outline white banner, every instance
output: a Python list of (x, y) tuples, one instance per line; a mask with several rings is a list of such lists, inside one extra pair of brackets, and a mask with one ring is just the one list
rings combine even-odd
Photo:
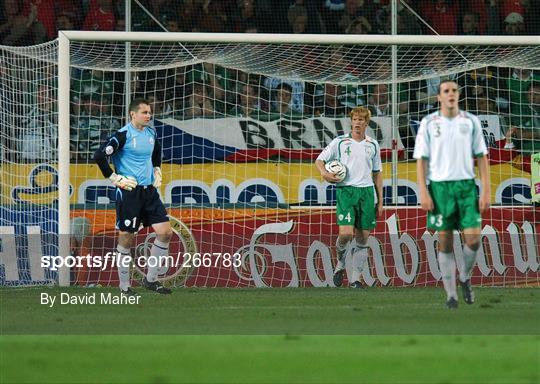
[(497, 147), (496, 142), (504, 139), (504, 135), (500, 125), (502, 125), (501, 118), (497, 115), (477, 115), (482, 125), (482, 128), (485, 140), (488, 147)]
[[(177, 128), (189, 134), (207, 139), (219, 144), (240, 149), (240, 150), (261, 148), (278, 149), (321, 149), (327, 146), (334, 137), (351, 132), (350, 118), (346, 117), (337, 119), (323, 117), (298, 120), (280, 119), (270, 122), (266, 122), (248, 118), (240, 118), (232, 117), (219, 119), (199, 119), (186, 120), (164, 119), (163, 123)], [(382, 149), (390, 149), (392, 145), (391, 117), (373, 117), (367, 131), (367, 135), (377, 139)], [(398, 148), (404, 148), (398, 135)]]

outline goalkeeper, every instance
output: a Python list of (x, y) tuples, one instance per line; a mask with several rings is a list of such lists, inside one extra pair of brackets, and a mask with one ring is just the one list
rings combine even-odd
[[(380, 147), (376, 140), (365, 134), (371, 117), (369, 109), (362, 107), (355, 107), (349, 114), (351, 118), (351, 133), (336, 137), (321, 153), (316, 160), (315, 164), (324, 180), (334, 184), (340, 180), (336, 176), (325, 169), (326, 162), (336, 159), (342, 162), (347, 168), (348, 173), (345, 179), (337, 184), (336, 193), (337, 204), (336, 211), (339, 233), (336, 243), (337, 263), (333, 278), (334, 285), (338, 287), (342, 285), (347, 250), (354, 237), (357, 243), (352, 250), (352, 260), (353, 270), (349, 280), (352, 288), (362, 288), (360, 281), (360, 276), (366, 264), (368, 255), (368, 239), (371, 230), (375, 228), (376, 216), (382, 214), (382, 181)], [(378, 198), (375, 204), (375, 193)]]
[[(151, 248), (151, 253), (153, 260), (149, 260), (147, 276), (143, 280), (143, 285), (148, 289), (163, 294), (168, 294), (172, 291), (164, 286), (157, 280), (159, 268), (158, 260), (168, 255), (169, 244), (172, 232), (166, 210), (157, 191), (161, 184), (161, 147), (157, 139), (156, 131), (149, 126), (151, 118), (151, 109), (148, 101), (143, 99), (134, 99), (129, 106), (129, 111), (131, 122), (116, 132), (95, 152), (94, 159), (105, 178), (109, 178), (116, 187), (116, 226), (119, 231), (119, 238), (117, 247), (119, 286), (122, 294), (132, 296), (137, 294), (130, 286), (129, 263), (122, 262), (130, 258), (134, 237), (141, 224), (145, 226), (152, 226), (157, 236)], [(108, 162), (108, 156), (112, 159), (115, 170), (111, 169)]]

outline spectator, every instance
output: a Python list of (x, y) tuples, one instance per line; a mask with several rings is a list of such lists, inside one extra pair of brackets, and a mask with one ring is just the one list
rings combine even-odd
[(427, 78), (418, 82), (418, 90), (416, 93), (417, 104), (422, 113), (428, 114), (438, 107), (437, 97), (439, 92), (439, 86), (442, 81), (450, 79), (451, 80), (456, 80), (456, 74), (442, 76), (438, 75), (446, 69), (447, 57), (444, 51), (433, 49), (429, 55), (426, 64), (424, 74)]
[(235, 14), (236, 18), (233, 22), (234, 26), (234, 31), (240, 33), (244, 32), (249, 33), (257, 33), (259, 28), (258, 27), (258, 21), (257, 16), (255, 12), (255, 0), (239, 0), (238, 5), (239, 11)]
[[(418, 17), (412, 13), (408, 7), (404, 6), (402, 2), (398, 0), (397, 5), (397, 34), (420, 35), (422, 32), (420, 25), (418, 22)], [(375, 25), (374, 32), (380, 34), (391, 34), (391, 8), (390, 3), (381, 7), (376, 11), (375, 18), (376, 23)]]
[(516, 126), (512, 125), (506, 133), (506, 142), (511, 142), (521, 151), (530, 154), (540, 152), (540, 81), (530, 81), (527, 88), (528, 110), (525, 112), (524, 117), (520, 126)]
[(382, 59), (378, 59), (380, 60), (373, 61), (371, 65), (370, 65), (368, 69), (372, 75), (370, 80), (373, 80), (381, 82), (390, 80), (392, 75), (392, 69), (390, 64), (388, 60)]
[[(174, 1), (168, 0), (152, 0), (147, 2), (146, 8), (150, 14), (156, 18), (162, 25), (166, 26), (169, 21), (178, 19), (176, 12), (176, 5)], [(147, 14), (145, 22), (147, 27), (145, 30), (152, 31), (156, 31), (163, 32), (162, 28)]]
[[(343, 47), (336, 47), (328, 56), (325, 61), (326, 63), (326, 70), (324, 71), (319, 70), (317, 74), (319, 77), (336, 83), (348, 83), (342, 87), (345, 97), (342, 103), (351, 109), (357, 106), (366, 104), (365, 97), (365, 90), (362, 86), (358, 85), (360, 74), (356, 73), (357, 68), (350, 58), (346, 58), (346, 51), (341, 49)], [(319, 87), (315, 91), (315, 96), (322, 96), (325, 90)]]
[(480, 115), (487, 115), (498, 114), (498, 111), (496, 105), (495, 100), (488, 95), (486, 93), (486, 95), (478, 98), (476, 102), (476, 108), (474, 108), (474, 113)]
[(202, 15), (202, 9), (201, 4), (197, 3), (193, 0), (183, 0), (183, 3), (180, 8), (179, 15), (179, 24), (181, 31), (188, 32), (195, 32), (200, 31), (200, 22)]
[(290, 105), (292, 97), (292, 88), (289, 84), (285, 83), (280, 83), (275, 89), (275, 101), (273, 104), (272, 111), (276, 113), (283, 114), (289, 114), (291, 111)]
[(499, 6), (501, 11), (501, 15), (505, 18), (510, 14), (512, 13), (516, 13), (520, 15), (524, 15), (525, 14), (525, 10), (524, 3), (528, 1), (518, 0), (499, 0), (500, 5)]
[(56, 20), (54, 2), (53, 0), (24, 0), (23, 4), (23, 14), (28, 17), (42, 24), (46, 32), (47, 39), (50, 40), (56, 38), (55, 21)]
[(261, 114), (261, 110), (259, 104), (256, 90), (254, 86), (250, 84), (242, 84), (239, 88), (237, 103), (229, 110), (229, 114), (232, 115), (242, 117), (257, 117)]
[(11, 32), (13, 25), (18, 23), (17, 18), (23, 18), (26, 22), (26, 18), (21, 14), (21, 8), (17, 0), (5, 0), (2, 9), (2, 13), (0, 16), (0, 41), (4, 41), (7, 36), (11, 34)]
[[(401, 1), (399, 0), (397, 4), (397, 8), (398, 12), (397, 17), (397, 33), (400, 34), (421, 35), (422, 30), (417, 16), (411, 12), (410, 8), (403, 5)], [(387, 19), (390, 21), (390, 17), (388, 15)], [(388, 9), (388, 6), (385, 8)]]
[(206, 0), (203, 4), (200, 25), (201, 30), (205, 32), (213, 32), (215, 33), (220, 32), (224, 33), (231, 32), (231, 20), (227, 13), (227, 8), (230, 7), (228, 0)]
[(501, 0), (501, 15), (505, 22), (503, 27), (507, 35), (520, 35), (527, 34), (536, 35), (540, 34), (540, 24), (539, 20), (540, 12), (540, 0)]
[[(390, 99), (391, 87), (388, 83), (391, 79), (392, 70), (388, 61), (382, 60), (378, 60), (373, 62), (369, 69), (372, 71), (372, 79), (381, 83), (387, 83), (378, 88), (379, 96), (377, 96), (377, 89), (374, 90), (375, 86), (371, 86), (368, 90), (371, 94), (368, 99), (368, 104), (377, 105), (380, 103), (373, 103), (374, 98), (380, 97), (383, 102), (383, 106)], [(399, 83), (397, 89), (399, 103), (398, 108), (399, 114), (406, 115), (409, 111), (409, 93), (408, 84), (404, 83)], [(372, 112), (372, 116), (377, 116), (381, 114)], [(386, 111), (383, 115), (387, 115)]]
[(382, 83), (380, 84), (376, 84), (372, 87), (372, 91), (368, 99), (368, 107), (373, 117), (380, 116), (386, 116), (391, 115), (390, 105), (389, 98), (389, 88), (387, 84)]
[(189, 92), (189, 88), (186, 83), (186, 67), (182, 67), (174, 69), (174, 74), (171, 76), (167, 76), (167, 98), (172, 101), (173, 114), (176, 118), (180, 118), (183, 110), (187, 108), (188, 102)]
[(225, 113), (229, 109), (228, 105), (234, 101), (236, 90), (236, 71), (232, 70), (206, 62), (201, 64), (197, 64), (186, 68), (185, 73), (185, 77), (182, 81), (186, 84), (202, 84), (206, 85), (209, 92), (208, 96), (214, 100), (214, 107), (218, 113)]
[[(13, 16), (8, 10), (6, 13), (9, 17), (6, 30), (7, 32), (3, 40), (4, 45), (18, 46), (40, 44), (47, 41), (47, 32), (44, 26), (37, 18), (37, 6), (32, 6), (28, 15), (25, 15), (20, 12)], [(9, 6), (9, 0), (6, 6)]]
[(165, 89), (167, 70), (150, 70), (146, 71), (142, 71), (137, 74), (135, 78), (136, 80), (136, 85), (135, 89), (137, 94), (136, 98), (141, 98), (157, 90), (161, 90)]
[[(488, 90), (482, 90), (480, 87), (478, 91), (478, 96), (472, 105), (470, 111), (478, 116), (483, 115), (494, 115), (498, 117), (500, 130), (502, 132), (508, 132), (508, 122), (505, 114), (501, 113), (493, 96)], [(488, 143), (488, 147), (496, 147), (496, 143), (493, 142)]]
[(22, 160), (32, 162), (52, 161), (58, 158), (56, 154), (58, 133), (57, 112), (53, 88), (46, 84), (38, 84), (36, 91), (36, 101), (27, 115), (27, 119), (21, 123), (24, 130), (22, 137), (20, 151)]
[(171, 18), (167, 20), (164, 26), (168, 32), (181, 32), (181, 30), (177, 20)]
[(115, 29), (116, 21), (113, 6), (112, 0), (98, 0), (95, 2), (91, 2), (89, 10), (83, 23), (83, 30), (98, 31), (112, 31)]
[(346, 96), (342, 86), (330, 83), (324, 83), (324, 91), (321, 97), (317, 98), (314, 115), (333, 118), (343, 117), (348, 115), (349, 111), (348, 107), (342, 102)]
[(363, 16), (368, 21), (370, 31), (372, 26), (374, 23), (374, 13), (375, 13), (373, 4), (369, 3), (364, 0), (346, 0), (344, 12), (339, 20), (338, 24), (340, 31), (340, 33), (344, 33), (349, 25), (357, 18)]
[(220, 66), (217, 66), (211, 63), (205, 62), (203, 65), (202, 81), (206, 83), (211, 91), (210, 95), (214, 100), (214, 105), (217, 111), (221, 113), (225, 113), (229, 109), (228, 106), (235, 98), (236, 88), (235, 79), (236, 75), (234, 71)]
[(188, 105), (185, 106), (184, 113), (184, 118), (188, 119), (200, 117), (214, 117), (216, 114), (213, 104), (209, 97), (207, 95), (207, 91), (206, 86), (198, 84), (193, 85), (193, 91), (191, 95), (188, 100)]
[[(287, 15), (289, 21), (289, 25), (291, 25), (290, 16), (290, 12), (296, 8), (299, 8), (305, 10), (305, 25), (301, 33), (315, 34), (326, 33), (326, 27), (324, 23), (318, 8), (319, 6), (313, 1), (299, 0), (295, 0), (295, 2), (289, 7)], [(304, 13), (304, 11), (300, 12)]]
[(56, 20), (56, 28), (57, 32), (63, 30), (74, 30), (75, 28), (73, 23), (70, 17), (66, 14), (59, 14), (59, 15)]
[(257, 74), (244, 72), (242, 71), (236, 71), (236, 80), (237, 84), (249, 84), (254, 86), (258, 91), (260, 94), (260, 89), (259, 89), (262, 83), (262, 76)]
[(345, 0), (326, 0), (325, 4), (320, 8), (322, 18), (327, 31), (327, 33), (334, 34), (340, 33), (340, 29), (338, 25), (341, 16), (345, 8)]
[(71, 117), (70, 141), (70, 145), (72, 153), (77, 159), (90, 160), (94, 152), (98, 149), (101, 142), (108, 137), (113, 132), (121, 128), (121, 120), (112, 116), (111, 109), (111, 100), (107, 98), (105, 100), (100, 93), (84, 93), (81, 97), (78, 114)]
[[(434, 0), (436, 1), (427, 0), (422, 2), (420, 6), (421, 14), (430, 26), (435, 30), (437, 34), (444, 35), (457, 35), (457, 19), (459, 12), (459, 2), (456, 0)], [(432, 30), (426, 27), (424, 33), (429, 34), (433, 34)]]
[(273, 112), (282, 115), (280, 116), (297, 117), (302, 117), (302, 113), (300, 113), (292, 109), (291, 105), (292, 95), (292, 88), (290, 84), (286, 82), (282, 82), (276, 87), (275, 92), (275, 101), (273, 105)]
[(336, 11), (340, 11), (345, 9), (345, 0), (325, 0), (325, 7), (326, 7), (331, 10)]
[[(173, 107), (170, 102), (166, 99), (164, 94), (164, 90), (158, 91), (157, 90), (147, 96), (144, 98), (148, 101), (152, 111), (152, 118), (166, 118), (171, 116), (173, 112)], [(162, 97), (158, 97), (159, 94)]]
[(79, 76), (74, 78), (72, 86), (73, 91), (77, 98), (84, 94), (97, 94), (104, 98), (106, 103), (110, 103), (110, 101), (113, 97), (114, 81), (111, 77), (112, 76), (111, 72), (105, 72), (101, 70), (93, 69), (95, 70), (82, 70)]
[(475, 86), (470, 86), (466, 88), (467, 94), (464, 96), (462, 101), (467, 109), (473, 113), (479, 108), (478, 103), (480, 99), (491, 99), (486, 88), (482, 86), (477, 85)]
[(284, 81), (281, 79), (273, 77), (269, 77), (264, 80), (264, 85), (269, 92), (271, 92), (284, 83), (288, 84), (292, 90), (291, 108), (294, 112), (299, 113), (303, 113), (304, 103), (304, 94), (305, 86), (304, 82), (299, 81), (289, 80)]
[(510, 125), (519, 127), (524, 125), (526, 115), (529, 110), (528, 95), (527, 91), (531, 82), (540, 80), (540, 76), (529, 69), (513, 69), (508, 78), (507, 87), (508, 85), (508, 95), (510, 118)]
[(2, 107), (2, 111), (0, 114), (0, 126), (2, 130), (2, 134), (0, 140), (0, 163), (4, 164), (3, 159), (12, 162), (18, 161), (17, 157), (20, 149), (19, 145), (22, 129), (21, 121), (25, 118), (27, 112), (28, 96), (30, 94), (26, 86), (21, 87), (18, 74), (19, 70), (16, 66), (10, 65), (7, 57), (0, 57), (0, 100)]
[[(500, 0), (466, 0), (463, 4), (463, 6), (467, 13), (478, 14), (478, 26), (479, 34), (497, 35), (501, 34)], [(462, 28), (460, 32), (464, 33), (462, 24)]]
[(462, 95), (465, 106), (465, 110), (473, 109), (477, 98), (482, 95), (484, 90), (486, 94), (497, 92), (493, 96), (498, 109), (508, 109), (508, 96), (504, 89), (506, 85), (503, 80), (505, 77), (499, 68), (491, 67), (485, 67), (466, 72), (465, 74), (458, 78), (458, 83), (462, 89)]
[(524, 19), (522, 15), (516, 12), (512, 12), (505, 17), (504, 22), (504, 31), (506, 35), (523, 35), (525, 30)]
[(372, 28), (370, 24), (366, 18), (362, 16), (360, 16), (353, 20), (352, 20), (348, 27), (345, 29), (345, 33), (348, 34), (368, 34), (370, 33)]
[[(373, 85), (368, 100), (368, 108), (372, 114), (373, 117), (382, 116), (391, 116), (390, 88), (389, 84), (382, 83)], [(414, 148), (414, 138), (409, 131), (408, 100), (403, 96), (406, 96), (405, 92), (400, 92), (400, 88), (398, 85), (398, 96), (400, 99), (398, 117), (398, 131), (402, 141), (407, 151), (407, 156), (411, 155)], [(382, 139), (382, 133), (378, 127), (370, 125), (376, 134), (376, 139), (380, 142)]]
[(463, 15), (461, 25), (461, 34), (466, 35), (480, 35), (480, 18), (479, 14), (473, 11), (466, 11)]
[(306, 33), (306, 29), (308, 20), (308, 16), (306, 8), (303, 5), (292, 4), (288, 11), (287, 17), (290, 29), (291, 29), (292, 33), (297, 34)]
[(375, 13), (373, 29), (373, 33), (378, 34), (392, 34), (391, 25), (391, 15), (390, 5), (385, 6), (381, 5), (376, 9)]
[(81, 12), (82, 6), (82, 0), (54, 0), (54, 6), (56, 18), (57, 21), (60, 15), (66, 15), (74, 26), (74, 29), (79, 29), (82, 21), (83, 12)]

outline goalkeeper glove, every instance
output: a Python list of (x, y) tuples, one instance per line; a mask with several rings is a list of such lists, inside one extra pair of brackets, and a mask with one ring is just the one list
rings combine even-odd
[(113, 173), (109, 178), (114, 185), (122, 189), (124, 189), (130, 191), (137, 186), (137, 182), (134, 177), (129, 176), (127, 177)]
[(153, 186), (156, 188), (160, 188), (162, 181), (162, 173), (160, 167), (154, 167), (154, 179)]

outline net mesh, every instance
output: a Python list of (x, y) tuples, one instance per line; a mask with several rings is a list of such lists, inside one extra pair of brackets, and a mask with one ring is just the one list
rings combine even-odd
[[(207, 62), (245, 72), (288, 79), (299, 79), (304, 81), (364, 84), (391, 81), (391, 71), (387, 69), (392, 60), (391, 47), (376, 45), (326, 45), (304, 44), (244, 44), (162, 43), (134, 42), (130, 43), (129, 57), (126, 56), (126, 42), (72, 42), (70, 50), (72, 67), (80, 68), (124, 72), (126, 68), (126, 59), (129, 59), (129, 72), (183, 67), (198, 63)], [(488, 66), (525, 68), (537, 68), (540, 49), (539, 45), (523, 46), (439, 46), (430, 47), (418, 45), (401, 46), (397, 47), (397, 82), (427, 79), (426, 69), (432, 56), (443, 57), (443, 63), (437, 70), (438, 75), (443, 75)], [(3, 47), (5, 54), (10, 53), (33, 60), (55, 63), (57, 58), (57, 40), (42, 45), (25, 47)], [(385, 64), (381, 70), (381, 64)], [(355, 77), (351, 78), (351, 72)]]
[[(539, 217), (531, 202), (531, 152), (539, 152), (514, 141), (514, 149), (505, 149), (508, 127), (538, 123), (538, 101), (528, 94), (528, 85), (540, 77), (540, 46), (462, 46), (452, 47), (398, 46), (397, 81), (392, 85), (390, 46), (358, 45), (240, 44), (194, 44), (133, 42), (127, 51), (125, 43), (71, 43), (70, 129), (71, 247), (72, 255), (101, 257), (116, 250), (115, 211), (115, 190), (93, 162), (93, 154), (102, 141), (125, 124), (125, 83), (128, 76), (134, 96), (150, 100), (154, 115), (153, 124), (163, 148), (163, 184), (160, 193), (167, 206), (174, 232), (169, 252), (175, 264), (161, 271), (160, 279), (173, 286), (332, 286), (335, 236), (335, 187), (323, 181), (312, 164), (320, 151), (336, 136), (350, 131), (349, 110), (358, 105), (368, 105), (373, 117), (367, 133), (380, 143), (383, 166), (385, 211), (370, 239), (370, 260), (362, 279), (369, 285), (434, 285), (441, 279), (435, 255), (437, 237), (425, 230), (426, 215), (419, 208), (415, 162), (411, 160), (416, 132), (422, 117), (436, 110), (437, 85), (444, 79), (456, 79), (462, 90), (461, 107), (480, 116), (489, 149), (493, 207), (484, 219), (484, 247), (472, 280), (474, 284), (514, 286), (538, 284)], [(57, 141), (57, 42), (31, 47), (1, 47), (2, 139), (2, 240), (15, 239), (13, 251), (3, 246), (0, 280), (3, 284), (33, 284), (56, 281), (56, 271), (40, 266), (41, 256), (57, 255)], [(119, 284), (115, 267), (100, 268), (83, 261), (71, 267), (71, 285)], [(148, 228), (139, 230), (132, 256), (141, 262), (132, 269), (135, 282), (147, 271), (143, 265), (155, 236)], [(397, 92), (396, 116), (397, 128), (393, 129), (391, 93), (394, 86)], [(455, 256), (461, 257), (461, 239), (456, 235)], [(131, 52), (126, 76), (126, 51)]]

